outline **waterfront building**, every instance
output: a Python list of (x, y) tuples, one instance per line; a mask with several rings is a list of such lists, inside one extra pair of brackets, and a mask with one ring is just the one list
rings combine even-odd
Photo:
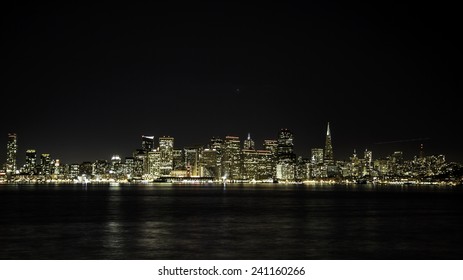
[(217, 171), (216, 175), (219, 179), (220, 178), (223, 176), (222, 169), (223, 149), (223, 139), (216, 137), (212, 137), (209, 144), (210, 148), (216, 151), (216, 161)]
[(329, 122), (328, 121), (327, 128), (326, 136), (325, 140), (325, 144), (324, 159), (325, 163), (330, 164), (334, 162), (334, 157), (333, 153), (332, 140)]
[(183, 151), (183, 149), (173, 149), (173, 170), (185, 170), (185, 161)]
[(93, 169), (93, 163), (91, 162), (86, 161), (86, 162), (81, 163), (79, 167), (79, 174), (80, 176), (84, 176), (87, 178), (88, 178), (92, 177)]
[(70, 165), (69, 174), (71, 179), (77, 179), (79, 175), (80, 171), (80, 164), (76, 163), (74, 163)]
[(147, 160), (148, 166), (148, 172), (146, 175), (151, 179), (155, 179), (160, 177), (161, 175), (161, 154), (158, 149), (154, 149), (154, 150), (148, 152)]
[(36, 150), (32, 149), (28, 149), (26, 152), (26, 162), (24, 168), (24, 173), (31, 175), (37, 174), (36, 173), (37, 159), (37, 155)]
[(187, 171), (187, 176), (194, 176), (192, 177), (200, 176), (200, 159), (201, 147), (197, 146), (195, 147), (186, 147), (184, 148), (185, 168)]
[(278, 141), (276, 157), (276, 179), (281, 180), (292, 181), (295, 177), (295, 173), (296, 155), (294, 154), (293, 133), (288, 129), (285, 128), (280, 130)]
[(41, 172), (39, 172), (43, 175), (50, 175), (52, 172), (53, 167), (51, 158), (50, 154), (46, 153), (42, 153), (41, 156), (41, 161), (40, 168)]
[(123, 174), (128, 178), (132, 178), (133, 176), (135, 161), (136, 160), (132, 157), (125, 157)]
[(7, 174), (15, 174), (17, 170), (17, 137), (15, 133), (9, 133), (8, 135), (7, 150), (7, 155), (5, 168)]
[(219, 167), (217, 164), (217, 157), (218, 155), (216, 149), (204, 148), (200, 156), (200, 174), (198, 174), (202, 177), (211, 177), (217, 180), (221, 178), (220, 177)]
[(235, 136), (226, 136), (224, 142), (223, 154), (222, 163), (222, 170), (223, 168), (222, 174), (228, 179), (235, 180), (240, 179), (240, 171), (241, 167), (240, 160), (240, 142), (239, 137)]
[(159, 138), (159, 142), (160, 162), (160, 170), (161, 176), (170, 176), (170, 174), (173, 168), (173, 154), (174, 138), (169, 136), (164, 136)]

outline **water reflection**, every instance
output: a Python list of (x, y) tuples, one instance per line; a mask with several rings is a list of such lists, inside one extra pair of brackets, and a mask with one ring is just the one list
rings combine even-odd
[(27, 259), (388, 259), (461, 259), (463, 246), (462, 235), (463, 204), (461, 191), (424, 188), (390, 186), (356, 185), (290, 185), (260, 184), (240, 185), (228, 184), (226, 189), (221, 185), (195, 185), (169, 184), (132, 186), (124, 185), (114, 186), (89, 184), (85, 186), (1, 186), (0, 191), (0, 243), (2, 247), (0, 258)]

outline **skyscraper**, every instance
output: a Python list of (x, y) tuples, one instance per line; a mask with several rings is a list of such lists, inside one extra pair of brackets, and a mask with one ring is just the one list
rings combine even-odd
[(144, 150), (146, 152), (152, 151), (154, 148), (154, 136), (147, 136), (143, 135), (142, 138), (142, 150)]
[(281, 129), (279, 134), (277, 148), (277, 155), (279, 159), (281, 158), (294, 157), (295, 159), (294, 150), (293, 137), (293, 133), (288, 129), (284, 128), (285, 129)]
[(278, 141), (273, 139), (266, 139), (268, 140), (264, 140), (264, 149), (267, 150), (272, 151), (270, 152), (274, 155), (276, 155), (277, 148), (278, 144)]
[(254, 141), (251, 139), (250, 134), (249, 132), (248, 135), (247, 139), (244, 140), (243, 148), (246, 150), (255, 150)]
[(235, 136), (226, 136), (224, 142), (223, 147), (223, 151), (222, 166), (223, 170), (222, 175), (223, 175), (230, 179), (240, 179), (240, 142), (239, 137)]
[(170, 175), (171, 172), (173, 168), (173, 154), (174, 138), (169, 136), (159, 137), (159, 141), (160, 163), (160, 169), (161, 175), (165, 175), (166, 176)]
[(41, 156), (41, 174), (46, 175), (50, 175), (52, 171), (52, 162), (50, 154), (46, 153), (42, 153)]
[(330, 163), (332, 163), (334, 160), (332, 142), (330, 128), (329, 123), (328, 121), (327, 128), (325, 144), (324, 158), (325, 162)]
[(220, 178), (222, 177), (222, 168), (223, 148), (223, 139), (217, 137), (213, 137), (210, 141), (210, 145), (209, 143), (210, 148), (215, 150), (217, 154), (216, 159), (217, 163), (216, 164), (217, 168), (217, 172), (216, 177), (217, 175), (219, 179)]
[(278, 139), (277, 152), (276, 175), (277, 179), (288, 180), (294, 180), (295, 171), (296, 155), (294, 154), (293, 133), (288, 129), (281, 129), (279, 135)]
[(36, 150), (32, 149), (30, 149), (26, 151), (26, 162), (24, 170), (26, 173), (31, 175), (35, 173), (37, 162), (37, 157)]
[(317, 165), (322, 164), (323, 162), (323, 149), (321, 148), (312, 148), (311, 151), (311, 163)]
[(17, 169), (17, 164), (16, 160), (17, 152), (17, 137), (15, 133), (9, 133), (8, 136), (7, 150), (6, 171), (7, 174), (15, 173)]

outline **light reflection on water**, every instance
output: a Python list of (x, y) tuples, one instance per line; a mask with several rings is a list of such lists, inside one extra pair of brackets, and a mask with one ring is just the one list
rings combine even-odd
[(461, 259), (463, 250), (463, 225), (463, 192), (457, 188), (402, 186), (354, 185), (286, 185), (271, 184), (227, 185), (185, 185), (181, 184), (123, 185), (87, 185), (0, 185), (0, 259), (7, 259)]

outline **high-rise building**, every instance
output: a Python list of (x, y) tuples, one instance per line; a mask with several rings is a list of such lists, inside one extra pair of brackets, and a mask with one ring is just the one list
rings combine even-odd
[(243, 149), (241, 153), (241, 164), (242, 162), (241, 177), (242, 179), (251, 180), (256, 180), (257, 178), (258, 172), (259, 158), (256, 150), (250, 149)]
[(217, 172), (216, 176), (219, 178), (223, 177), (222, 176), (222, 168), (223, 148), (223, 139), (217, 137), (213, 137), (210, 141), (210, 148), (216, 151), (217, 154), (216, 159), (217, 163), (216, 164), (217, 168)]
[(154, 136), (147, 136), (143, 135), (142, 138), (142, 150), (144, 150), (146, 152), (152, 151), (155, 148), (154, 143)]
[(330, 128), (329, 123), (328, 121), (327, 128), (325, 144), (324, 158), (325, 162), (329, 163), (333, 163), (334, 159), (333, 152), (332, 142)]
[(36, 173), (37, 157), (36, 150), (32, 149), (30, 149), (26, 151), (26, 162), (24, 168), (24, 172), (30, 175), (32, 175)]
[(122, 161), (121, 157), (118, 155), (113, 155), (111, 158), (111, 166), (110, 173), (113, 174), (121, 174), (122, 172), (122, 164), (121, 166)]
[(295, 173), (296, 155), (294, 154), (293, 133), (288, 129), (281, 129), (279, 135), (278, 139), (277, 152), (276, 175), (277, 179), (284, 180), (293, 180)]
[(257, 150), (258, 163), (257, 170), (257, 174), (256, 179), (261, 180), (272, 180), (275, 176), (275, 165), (274, 156), (270, 150)]
[(312, 148), (311, 151), (311, 163), (315, 165), (318, 165), (323, 163), (324, 153), (322, 148)]
[(92, 175), (95, 176), (102, 176), (108, 174), (110, 169), (110, 166), (107, 160), (96, 160), (93, 164)]
[(51, 158), (50, 154), (46, 153), (42, 153), (44, 154), (41, 154), (41, 174), (44, 175), (48, 175), (52, 174), (53, 167)]
[(277, 148), (278, 144), (278, 141), (273, 139), (266, 139), (268, 140), (264, 140), (264, 149), (267, 150), (272, 151), (270, 152), (274, 155), (276, 155)]
[(183, 149), (174, 149), (173, 152), (173, 170), (184, 170), (185, 168), (185, 162), (183, 154)]
[(173, 155), (174, 137), (164, 136), (159, 138), (159, 142), (160, 162), (160, 171), (161, 175), (168, 176), (169, 176), (173, 168)]
[(71, 178), (75, 179), (79, 176), (80, 168), (80, 164), (76, 163), (72, 164), (70, 166), (69, 174)]
[(88, 178), (90, 178), (93, 172), (93, 163), (88, 161), (84, 161), (86, 162), (82, 162), (79, 167), (79, 175), (84, 175)]
[(228, 178), (228, 179), (235, 180), (240, 178), (240, 165), (241, 167), (240, 160), (240, 142), (239, 137), (235, 136), (226, 136), (224, 141), (224, 145), (222, 163), (222, 170), (223, 168), (222, 174)]
[(367, 176), (371, 174), (372, 164), (372, 151), (370, 151), (367, 149), (365, 149), (364, 154), (364, 163), (362, 175), (365, 176)]
[(368, 168), (371, 168), (372, 166), (372, 152), (371, 150), (365, 149), (364, 156), (365, 163)]
[(160, 153), (156, 148), (155, 150), (148, 152), (147, 160), (148, 164), (148, 175), (152, 178), (159, 178), (161, 175), (160, 170), (161, 161), (160, 157)]
[(17, 137), (15, 133), (9, 133), (8, 135), (7, 150), (6, 169), (6, 173), (8, 174), (12, 174), (16, 173), (17, 167)]
[(125, 157), (125, 169), (123, 173), (125, 175), (129, 178), (131, 178), (133, 175), (134, 167), (135, 163), (135, 159), (132, 157)]
[(217, 153), (215, 149), (211, 149), (207, 148), (202, 150), (202, 152), (200, 156), (201, 160), (200, 161), (201, 166), (200, 169), (200, 176), (205, 177), (212, 177), (216, 179), (220, 179), (220, 172), (218, 172), (217, 159)]
[(137, 163), (137, 167), (134, 172), (137, 174), (136, 177), (140, 177), (145, 174), (149, 174), (149, 173), (148, 152), (143, 149), (136, 149), (132, 154)]
[[(59, 159), (55, 159), (57, 160), (54, 160), (53, 165), (53, 169), (52, 173), (55, 175), (60, 175), (62, 174), (61, 169), (62, 169), (61, 167), (61, 163)], [(55, 177), (56, 179), (56, 176)]]
[(299, 157), (297, 159), (296, 168), (295, 172), (296, 172), (295, 176), (296, 180), (301, 181), (307, 180), (307, 179), (311, 178), (310, 174), (311, 168), (311, 160), (305, 158)]
[(264, 149), (270, 152), (270, 155), (266, 160), (271, 162), (272, 175), (271, 178), (275, 178), (276, 176), (276, 155), (277, 151), (278, 141), (274, 139), (267, 139), (265, 140), (264, 141)]
[(277, 141), (277, 155), (279, 159), (281, 158), (294, 157), (293, 133), (288, 129), (285, 128), (280, 130), (279, 136)]
[(249, 132), (248, 135), (247, 139), (244, 140), (243, 149), (248, 150), (255, 150), (254, 141), (251, 139), (250, 134)]
[(187, 171), (187, 176), (200, 176), (200, 158), (201, 148), (199, 147), (185, 147), (184, 150), (185, 167)]

